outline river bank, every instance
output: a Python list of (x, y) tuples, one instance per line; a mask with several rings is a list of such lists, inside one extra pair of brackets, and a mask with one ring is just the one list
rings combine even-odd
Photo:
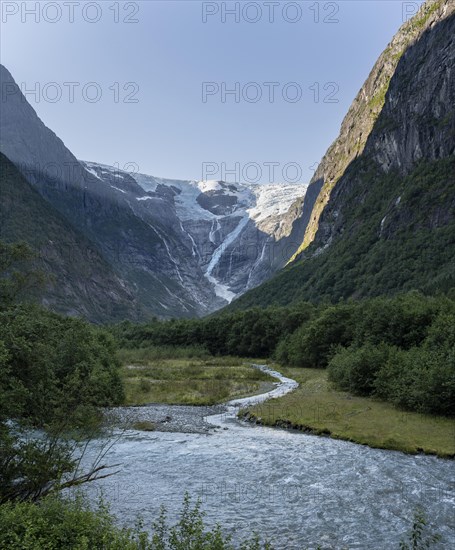
[[(120, 434), (108, 455), (109, 462), (118, 465), (117, 475), (86, 486), (87, 496), (95, 502), (100, 493), (104, 494), (122, 525), (131, 525), (140, 514), (146, 525), (151, 525), (158, 515), (161, 503), (166, 503), (170, 520), (178, 521), (181, 504), (185, 492), (200, 498), (208, 526), (223, 525), (227, 532), (232, 533), (234, 542), (256, 531), (266, 538), (271, 538), (275, 548), (279, 550), (310, 548), (365, 550), (387, 550), (398, 547), (400, 540), (406, 535), (416, 507), (422, 508), (434, 527), (443, 537), (438, 549), (450, 547), (455, 543), (455, 526), (453, 522), (453, 505), (455, 501), (453, 469), (451, 462), (428, 456), (414, 456), (356, 445), (346, 441), (269, 428), (238, 421), (237, 415), (240, 409), (274, 403), (278, 404), (301, 391), (294, 379), (277, 374), (281, 382), (269, 393), (228, 402), (225, 408), (202, 419), (215, 428), (206, 433), (172, 433), (127, 430)], [(84, 461), (98, 455), (105, 441), (92, 441)], [(204, 407), (189, 407), (204, 412)]]
[[(216, 429), (206, 418), (226, 414), (233, 402), (238, 418), (249, 423), (339, 439), (375, 448), (399, 451), (411, 454), (427, 454), (445, 458), (455, 458), (455, 424), (452, 419), (398, 410), (392, 405), (383, 401), (360, 397), (335, 390), (328, 384), (326, 370), (276, 367), (287, 376), (287, 384), (283, 384), (283, 375), (264, 365), (246, 365), (244, 360), (223, 358), (212, 361), (170, 361), (159, 367), (130, 367), (125, 370), (130, 387), (140, 387), (140, 383), (144, 378), (151, 385), (146, 392), (131, 394), (139, 402), (137, 406), (118, 407), (109, 411), (109, 420), (116, 426), (130, 430), (211, 434)], [(235, 376), (226, 394), (237, 398), (217, 404), (211, 404), (214, 399), (213, 386), (214, 377), (221, 374)], [(177, 390), (184, 382), (183, 377), (189, 374), (200, 377), (197, 398), (198, 406), (188, 404), (196, 395), (194, 389)], [(162, 402), (144, 403), (146, 397), (154, 397)], [(168, 379), (156, 380), (157, 374), (164, 378), (163, 371)]]
[(295, 430), (314, 435), (327, 436), (375, 448), (400, 451), (411, 454), (427, 454), (445, 458), (455, 458), (455, 423), (453, 419), (398, 410), (392, 405), (382, 401), (354, 396), (347, 393), (334, 390), (328, 383), (326, 370), (317, 369), (278, 368), (286, 375), (293, 378), (299, 382), (299, 387), (293, 392), (279, 399), (274, 399), (258, 405), (245, 407), (239, 413), (240, 419), (260, 425)]

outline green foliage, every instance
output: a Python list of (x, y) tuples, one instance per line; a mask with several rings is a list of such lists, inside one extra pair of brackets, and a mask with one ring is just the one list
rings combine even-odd
[(288, 365), (310, 368), (321, 368), (326, 367), (329, 359), (337, 346), (349, 345), (353, 338), (353, 314), (355, 310), (355, 305), (340, 305), (326, 308), (316, 317), (309, 322), (305, 323), (285, 341), (286, 351), (281, 346), (278, 350), (278, 357)]
[[(56, 488), (75, 471), (76, 463), (73, 457), (74, 446), (68, 444), (64, 437), (66, 433), (81, 428), (85, 434), (97, 426), (99, 419), (98, 407), (116, 404), (123, 401), (123, 388), (119, 372), (119, 364), (115, 354), (114, 340), (111, 335), (81, 320), (64, 318), (32, 305), (13, 306), (0, 312), (0, 502), (11, 500), (38, 499), (48, 492)], [(46, 433), (39, 437), (28, 435), (31, 427), (46, 428)]]
[(9, 384), (15, 383), (21, 391), (22, 398), (20, 403), (14, 402), (15, 408), (21, 407), (21, 417), (30, 419), (33, 424), (40, 426), (67, 418), (70, 413), (73, 418), (76, 412), (83, 413), (85, 407), (105, 406), (120, 403), (124, 397), (119, 372), (119, 364), (115, 354), (114, 340), (111, 335), (78, 319), (64, 318), (35, 306), (22, 305), (0, 312), (0, 339), (7, 354), (6, 366), (8, 373)]
[(380, 297), (315, 306), (304, 302), (289, 308), (272, 308), (223, 313), (208, 319), (162, 322), (154, 321), (146, 325), (121, 324), (111, 328), (120, 344), (137, 348), (123, 350), (123, 356), (141, 359), (157, 357), (162, 353), (160, 346), (170, 346), (173, 342), (180, 346), (188, 346), (179, 350), (180, 354), (193, 353), (195, 345), (216, 355), (228, 353), (261, 357), (273, 357), (284, 365), (308, 368), (329, 368), (329, 379), (339, 388), (363, 396), (377, 396), (409, 410), (448, 415), (455, 414), (453, 406), (454, 399), (455, 301), (444, 295), (429, 296), (413, 291), (396, 297)]
[(139, 519), (134, 528), (121, 529), (115, 525), (115, 518), (110, 514), (107, 506), (101, 501), (96, 509), (91, 509), (81, 496), (72, 500), (53, 497), (44, 499), (38, 506), (29, 502), (17, 504), (8, 503), (0, 506), (0, 547), (12, 550), (90, 550), (94, 549), (113, 550), (233, 550), (237, 547), (241, 550), (273, 550), (269, 543), (262, 543), (257, 535), (235, 547), (231, 542), (231, 537), (223, 533), (220, 525), (210, 530), (204, 525), (204, 514), (199, 500), (194, 504), (186, 493), (178, 522), (172, 526), (168, 524), (166, 511), (163, 507), (159, 518), (153, 525), (153, 532), (151, 536), (144, 530), (143, 522)]
[(39, 505), (26, 502), (18, 504), (8, 503), (0, 506), (0, 547), (12, 550), (55, 550), (66, 549), (89, 550), (97, 548), (102, 548), (112, 550), (130, 550), (142, 548), (136, 542), (132, 533), (118, 529), (114, 525), (114, 519), (108, 512), (107, 508), (101, 504), (96, 511), (91, 511), (81, 498), (71, 501), (53, 497), (44, 499)]
[(422, 550), (430, 548), (435, 544), (441, 540), (440, 535), (432, 532), (429, 528), (424, 514), (421, 510), (417, 510), (414, 515), (414, 519), (412, 529), (408, 537), (407, 541), (400, 541), (400, 550)]
[(329, 380), (335, 383), (338, 388), (344, 391), (348, 391), (361, 396), (366, 396), (370, 395), (374, 392), (376, 376), (380, 370), (387, 362), (392, 349), (383, 344), (378, 346), (367, 344), (361, 347), (341, 348), (334, 356), (331, 360), (329, 366)]
[(39, 285), (44, 281), (42, 275), (31, 269), (29, 264), (34, 257), (32, 250), (27, 244), (22, 242), (13, 244), (6, 244), (0, 240), (0, 309), (10, 306), (25, 297), (32, 287)]
[[(191, 498), (186, 493), (177, 524), (169, 525), (166, 510), (163, 506), (158, 519), (153, 523), (151, 534), (144, 530), (144, 522), (139, 519), (133, 528), (119, 528), (114, 517), (102, 500), (92, 509), (81, 495), (69, 500), (56, 497), (47, 497), (38, 504), (28, 502), (20, 503), (9, 503), (0, 505), (0, 548), (11, 550), (88, 550), (96, 549), (115, 550), (274, 550), (271, 543), (260, 539), (259, 535), (254, 534), (249, 538), (236, 544), (232, 543), (231, 536), (224, 533), (219, 524), (212, 529), (206, 528), (200, 500), (193, 504)], [(431, 547), (442, 538), (428, 526), (424, 513), (419, 510), (415, 514), (412, 528), (406, 541), (402, 541), (399, 546), (401, 550), (421, 550)]]
[(393, 172), (386, 174), (369, 159), (358, 159), (351, 164), (343, 193), (342, 213), (343, 225), (330, 245), (322, 254), (313, 253), (326, 243), (317, 240), (310, 246), (302, 259), (295, 262), (270, 280), (235, 300), (226, 310), (230, 312), (255, 307), (285, 306), (300, 301), (322, 302), (328, 300), (335, 303), (342, 299), (395, 295), (417, 289), (427, 294), (449, 293), (455, 286), (455, 243), (453, 237), (455, 233), (455, 218), (453, 206), (455, 191), (455, 156), (437, 161), (420, 163), (407, 177)]
[[(21, 245), (5, 245), (0, 243), (1, 258), (0, 273), (0, 502), (40, 499), (44, 495), (61, 487), (81, 483), (90, 479), (98, 472), (98, 468), (84, 475), (77, 474), (77, 461), (74, 457), (75, 446), (65, 439), (66, 432), (83, 427), (85, 434), (98, 423), (97, 406), (119, 404), (124, 398), (113, 336), (78, 319), (64, 318), (33, 305), (16, 305), (16, 299), (28, 286), (29, 278), (17, 274), (13, 267), (18, 260), (28, 263), (31, 259), (28, 248)], [(30, 428), (44, 428), (46, 432), (38, 434), (31, 432)]]
[(437, 352), (421, 347), (405, 351), (401, 350), (391, 356), (378, 372), (374, 385), (376, 395), (387, 400), (400, 407), (410, 410), (427, 413), (455, 416), (455, 349), (442, 349)]
[[(400, 408), (425, 413), (455, 416), (455, 304), (443, 297), (428, 299), (413, 293), (393, 300), (379, 299), (351, 306), (358, 313), (351, 315), (355, 325), (352, 341), (348, 347), (339, 340), (333, 344), (340, 346), (328, 361), (329, 378), (338, 388), (362, 396), (376, 396), (389, 401)], [(366, 308), (371, 305), (370, 316)]]
[(118, 350), (118, 358), (123, 365), (128, 364), (140, 365), (142, 364), (146, 365), (152, 362), (159, 362), (170, 359), (206, 359), (212, 356), (204, 347), (200, 346), (175, 347), (171, 346), (158, 346), (153, 346), (132, 348), (122, 348)]
[(164, 349), (164, 357), (170, 347), (177, 348), (178, 357), (202, 356), (207, 353), (215, 355), (228, 355), (244, 357), (269, 357), (274, 351), (280, 339), (285, 335), (290, 334), (307, 319), (311, 318), (314, 313), (314, 306), (303, 303), (291, 308), (271, 308), (263, 310), (259, 308), (197, 320), (174, 320), (162, 322), (156, 320), (140, 326), (125, 322), (110, 328), (121, 348), (146, 348), (151, 351), (142, 353), (149, 355), (155, 350), (158, 355)]
[[(326, 367), (329, 361), (339, 347), (359, 346), (369, 343), (375, 345), (383, 343), (405, 349), (420, 345), (425, 338), (432, 323), (440, 312), (455, 311), (455, 303), (444, 297), (426, 297), (418, 293), (413, 292), (394, 298), (379, 298), (341, 303), (335, 306), (320, 307), (312, 318), (305, 322), (291, 335), (281, 341), (277, 349), (276, 358), (287, 365), (314, 368)], [(450, 324), (450, 319), (446, 319), (446, 324)]]
[(61, 479), (75, 470), (76, 462), (72, 455), (72, 447), (55, 436), (44, 437), (39, 439), (27, 437), (27, 433), (5, 430), (4, 425), (0, 437), (0, 504), (11, 501), (36, 500), (59, 485)]
[[(76, 464), (73, 458), (74, 447), (65, 442), (65, 433), (81, 427), (86, 435), (91, 428), (97, 426), (99, 416), (96, 408), (101, 405), (112, 405), (123, 401), (123, 390), (112, 336), (77, 319), (66, 319), (35, 306), (21, 305), (0, 312), (0, 503), (8, 500), (39, 499), (44, 494), (58, 487), (63, 479), (74, 472)], [(39, 437), (28, 435), (30, 427), (46, 428), (46, 433)]]

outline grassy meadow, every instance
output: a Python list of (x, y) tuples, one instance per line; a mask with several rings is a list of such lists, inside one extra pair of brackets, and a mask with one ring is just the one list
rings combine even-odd
[(235, 357), (212, 357), (196, 349), (191, 348), (187, 350), (160, 348), (143, 348), (130, 350), (120, 350), (119, 355), (122, 365), (121, 374), (124, 385), (126, 405), (141, 405), (151, 403), (158, 403), (188, 405), (213, 405), (233, 399), (267, 391), (273, 387), (274, 378), (252, 367), (251, 362)]
[(386, 402), (367, 397), (359, 397), (333, 389), (327, 379), (327, 371), (320, 369), (287, 368), (276, 366), (277, 370), (285, 375), (298, 381), (300, 385), (297, 390), (281, 398), (268, 401), (263, 404), (242, 410), (241, 415), (248, 413), (265, 425), (288, 427), (363, 444), (373, 447), (413, 453), (423, 452), (444, 457), (455, 457), (455, 421), (450, 418), (403, 411)]

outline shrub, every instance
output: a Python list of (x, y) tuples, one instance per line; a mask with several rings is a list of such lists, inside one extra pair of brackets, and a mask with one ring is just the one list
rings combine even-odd
[(337, 387), (345, 391), (349, 391), (358, 395), (365, 396), (371, 395), (375, 389), (375, 382), (376, 376), (380, 369), (386, 364), (393, 349), (384, 344), (377, 347), (371, 344), (367, 344), (359, 348), (354, 346), (347, 348), (341, 348), (330, 361), (328, 367), (328, 374), (329, 380), (335, 383)]
[[(220, 525), (208, 530), (204, 523), (204, 514), (199, 500), (193, 505), (190, 498), (187, 494), (184, 499), (179, 521), (173, 526), (168, 525), (165, 508), (161, 508), (161, 513), (158, 519), (153, 525), (153, 533), (151, 537), (143, 528), (143, 522), (138, 520), (134, 528), (121, 529), (115, 525), (115, 518), (110, 514), (107, 506), (101, 501), (95, 509), (91, 509), (81, 496), (71, 500), (53, 497), (46, 498), (39, 505), (27, 502), (18, 504), (5, 504), (0, 506), (0, 548), (11, 550), (90, 550), (94, 549), (113, 550), (234, 550), (235, 546), (231, 542), (231, 537), (223, 533)], [(272, 550), (271, 544), (262, 541), (255, 535), (236, 546), (242, 550)]]

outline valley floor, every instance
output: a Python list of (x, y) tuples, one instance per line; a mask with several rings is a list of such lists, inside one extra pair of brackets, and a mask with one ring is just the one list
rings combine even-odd
[(150, 362), (145, 361), (141, 364), (127, 365), (123, 367), (122, 374), (126, 395), (126, 405), (143, 405), (153, 403), (160, 403), (172, 405), (211, 405), (220, 404), (235, 398), (243, 397), (269, 391), (277, 381), (272, 377), (251, 366), (251, 361), (232, 357), (213, 357), (204, 359), (191, 359), (183, 358), (154, 360)]
[(372, 447), (414, 453), (434, 454), (440, 457), (455, 458), (455, 421), (449, 418), (402, 411), (383, 401), (359, 397), (331, 389), (327, 379), (327, 371), (319, 369), (288, 368), (275, 366), (281, 373), (299, 382), (300, 386), (293, 392), (281, 398), (270, 400), (260, 405), (243, 409), (239, 415), (245, 419), (265, 425), (293, 429), (350, 441)]
[[(348, 393), (334, 390), (327, 380), (327, 371), (319, 369), (288, 368), (276, 366), (277, 370), (301, 384), (296, 390), (278, 399), (271, 399), (262, 404), (242, 409), (238, 416), (248, 421), (269, 426), (291, 429), (346, 440), (376, 448), (395, 450), (413, 454), (422, 453), (448, 458), (455, 458), (455, 422), (449, 418), (403, 411), (383, 401), (355, 396)], [(229, 357), (155, 359), (150, 360), (146, 357), (139, 359), (134, 352), (124, 352), (122, 373), (126, 392), (125, 406), (116, 410), (122, 423), (139, 430), (207, 433), (214, 429), (205, 422), (205, 416), (221, 412), (223, 403), (235, 398), (264, 393), (274, 388), (275, 379), (251, 366), (252, 360)]]

